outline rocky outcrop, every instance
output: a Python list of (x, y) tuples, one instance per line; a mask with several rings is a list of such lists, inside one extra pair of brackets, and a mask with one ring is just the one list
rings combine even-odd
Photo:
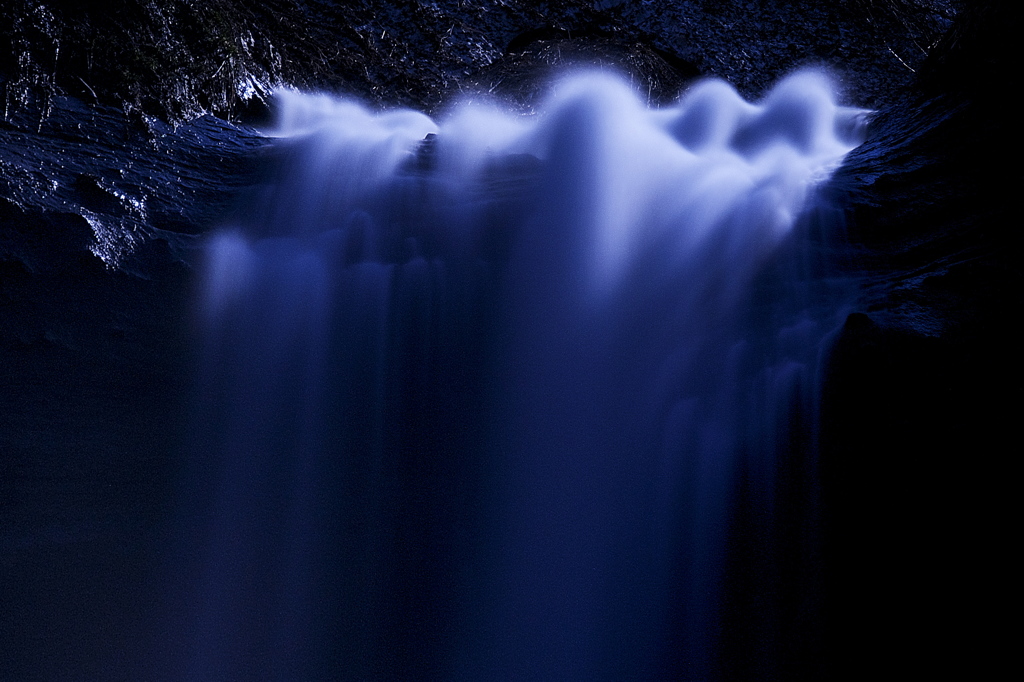
[[(192, 273), (201, 231), (221, 217), (248, 182), (268, 145), (264, 137), (207, 115), (174, 128), (160, 121), (72, 98), (54, 97), (46, 108), (26, 106), (0, 125), (0, 571), (0, 589), (5, 605), (0, 614), (0, 636), (7, 644), (0, 665), (1, 678), (25, 680), (60, 678), (74, 671), (99, 680), (112, 678), (95, 663), (124, 645), (124, 635), (136, 628), (131, 613), (146, 600), (139, 590), (156, 549), (150, 545), (168, 504), (177, 467), (174, 457), (193, 376), (188, 360)], [(114, 613), (118, 635), (102, 635), (93, 620)], [(108, 579), (120, 586), (113, 590), (96, 587)]]
[[(317, 2), (286, 0), (254, 4), (227, 0), (126, 0), (61, 4), (37, 0), (17, 0), (0, 8), (0, 73), (5, 77), (5, 112), (24, 104), (28, 93), (77, 96), (85, 101), (128, 106), (173, 120), (189, 119), (204, 111), (228, 118), (258, 115), (273, 88), (283, 85), (348, 93), (376, 103), (432, 110), (468, 89), (492, 91), (503, 76), (519, 70), (525, 52), (534, 52), (547, 65), (613, 60), (642, 80), (637, 90), (674, 95), (676, 83), (660, 69), (646, 71), (644, 52), (655, 52), (673, 64), (688, 64), (685, 75), (695, 72), (726, 78), (748, 96), (757, 96), (781, 74), (808, 63), (826, 64), (839, 72), (850, 101), (874, 108), (915, 70), (955, 16), (953, 0), (847, 0), (838, 3), (790, 2), (672, 2), (668, 0), (557, 0), (540, 4), (515, 0), (469, 0)], [(498, 92), (513, 99), (529, 95), (528, 89), (505, 89)], [(551, 42), (570, 40), (562, 52)]]

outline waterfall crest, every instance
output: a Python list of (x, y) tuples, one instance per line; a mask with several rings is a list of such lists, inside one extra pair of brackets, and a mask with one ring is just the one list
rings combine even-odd
[(814, 413), (817, 355), (842, 313), (843, 287), (823, 276), (814, 248), (827, 225), (813, 191), (863, 135), (864, 111), (838, 106), (825, 76), (806, 70), (781, 81), (762, 103), (749, 104), (721, 80), (697, 83), (674, 107), (651, 111), (616, 77), (593, 72), (563, 79), (536, 117), (514, 117), (487, 103), (463, 103), (438, 123), (415, 111), (369, 112), (353, 102), (291, 92), (279, 93), (280, 158), (234, 222), (210, 240), (203, 298), (203, 376), (195, 446), (204, 460), (192, 523), (200, 536), (187, 616), (195, 641), (181, 645), (187, 679), (718, 679), (747, 664), (786, 678), (780, 640), (807, 628), (785, 615), (814, 601)]

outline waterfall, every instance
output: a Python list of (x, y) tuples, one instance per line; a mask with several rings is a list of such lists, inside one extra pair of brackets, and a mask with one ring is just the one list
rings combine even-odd
[(836, 105), (826, 76), (806, 70), (782, 80), (761, 103), (750, 104), (721, 80), (696, 83), (675, 106), (650, 111), (616, 76), (590, 72), (561, 79), (537, 115), (516, 117), (482, 101), (457, 104), (439, 121), (405, 110), (371, 113), (352, 100), (279, 92), (278, 149), (264, 181), (246, 200), (235, 221), (209, 239), (201, 305), (202, 365), (186, 522), (191, 561), (183, 561), (175, 679), (715, 680), (724, 677), (786, 680), (795, 638), (813, 637), (816, 583), (815, 412), (817, 368), (825, 339), (842, 319), (846, 288), (823, 269), (831, 216), (814, 191), (862, 135), (863, 111)]

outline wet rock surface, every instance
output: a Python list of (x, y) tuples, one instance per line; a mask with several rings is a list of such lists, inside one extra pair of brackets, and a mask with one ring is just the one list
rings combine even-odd
[[(758, 97), (783, 73), (812, 62), (837, 68), (851, 102), (875, 108), (912, 74), (951, 23), (957, 4), (951, 0), (846, 0), (836, 3), (751, 1), (729, 2), (650, 0), (554, 0), (538, 3), (515, 0), (403, 0), (340, 2), (281, 0), (254, 5), (227, 0), (123, 0), (65, 5), (36, 0), (17, 0), (0, 10), (0, 73), (6, 74), (5, 108), (16, 107), (31, 89), (107, 103), (121, 103), (172, 119), (188, 119), (205, 110), (227, 118), (257, 113), (274, 87), (285, 85), (342, 92), (382, 104), (434, 110), (475, 84), (493, 84), (497, 73), (513, 73), (530, 43), (603, 37), (617, 45), (608, 51), (592, 40), (583, 59), (572, 49), (545, 55), (544, 62), (554, 65), (585, 61), (603, 53), (628, 70), (629, 59), (622, 60), (622, 45), (640, 45), (701, 74), (724, 77), (748, 97)], [(646, 73), (639, 90), (658, 90), (664, 74)]]
[(0, 678), (21, 680), (64, 679), (69, 675), (115, 679), (99, 662), (121, 659), (137, 623), (130, 621), (153, 607), (140, 590), (155, 553), (154, 530), (167, 510), (191, 373), (188, 363), (192, 272), (202, 230), (220, 218), (253, 177), (253, 171), (267, 145), (266, 138), (207, 115), (176, 127), (151, 118), (60, 96), (41, 106), (26, 106), (0, 126), (0, 449), (0, 591), (4, 596), (0, 635), (5, 643)]

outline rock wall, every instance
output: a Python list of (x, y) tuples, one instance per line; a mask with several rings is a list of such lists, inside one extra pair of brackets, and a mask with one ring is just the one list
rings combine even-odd
[(123, 104), (175, 120), (187, 119), (205, 111), (229, 118), (256, 114), (273, 88), (281, 85), (346, 92), (380, 104), (435, 109), (465, 90), (485, 91), (516, 100), (529, 93), (501, 86), (503, 77), (516, 70), (525, 52), (540, 52), (539, 61), (552, 66), (571, 61), (615, 61), (641, 79), (640, 88), (670, 99), (678, 92), (678, 77), (641, 68), (645, 58), (635, 65), (622, 53), (655, 54), (690, 76), (696, 73), (724, 77), (748, 96), (757, 96), (784, 72), (807, 63), (822, 63), (839, 70), (852, 102), (873, 107), (884, 101), (920, 64), (955, 16), (954, 0), (846, 0), (835, 3), (766, 0), (725, 2), (653, 0), (556, 0), (540, 3), (511, 0), (361, 0), (354, 2), (312, 2), (277, 0), (254, 5), (233, 0), (123, 0), (65, 4), (33, 0), (16, 0), (0, 10), (0, 74), (4, 74), (6, 110), (23, 103), (29, 91), (76, 96), (92, 103)]

